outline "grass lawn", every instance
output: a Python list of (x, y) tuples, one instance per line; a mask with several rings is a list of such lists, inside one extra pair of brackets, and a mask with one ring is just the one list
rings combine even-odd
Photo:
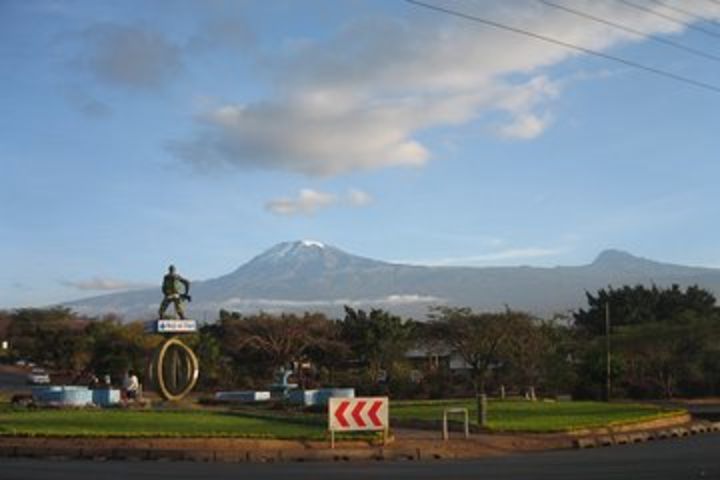
[[(550, 402), (533, 402), (518, 400), (490, 400), (488, 407), (488, 421), (491, 431), (560, 432), (574, 429), (595, 427), (649, 420), (677, 414), (679, 410), (670, 411), (654, 405), (630, 403), (613, 403), (582, 401)], [(469, 409), (471, 424), (476, 420), (477, 405), (474, 399), (452, 401), (396, 402), (391, 403), (391, 418), (399, 419), (442, 420), (443, 410), (448, 407), (464, 407)], [(461, 421), (461, 415), (451, 415), (452, 420)]]
[(296, 439), (323, 439), (325, 435), (325, 427), (321, 424), (283, 419), (252, 417), (226, 412), (194, 410), (190, 411), (141, 411), (112, 409), (104, 410), (70, 409), (65, 410), (47, 409), (32, 410), (3, 408), (0, 412), (0, 435), (51, 436), (180, 437), (232, 437), (255, 438)]
[[(104, 410), (86, 409), (17, 409), (6, 406), (0, 406), (0, 435), (46, 436), (173, 437), (223, 437), (321, 440), (326, 437), (326, 414), (307, 414), (276, 411), (265, 411), (261, 408), (245, 407), (240, 411), (196, 410), (165, 411), (108, 409)], [(655, 419), (677, 413), (646, 404), (588, 402), (554, 402), (504, 401), (490, 400), (489, 405), (489, 427), (496, 431), (554, 432)], [(470, 410), (471, 422), (475, 421), (476, 404), (473, 399), (445, 401), (391, 401), (391, 425), (394, 420), (441, 420), (444, 407), (464, 407)], [(453, 420), (460, 421), (456, 415)]]

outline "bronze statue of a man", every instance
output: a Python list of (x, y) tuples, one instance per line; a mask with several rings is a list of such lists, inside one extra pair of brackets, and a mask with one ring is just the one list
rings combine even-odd
[[(189, 281), (177, 273), (174, 266), (170, 265), (168, 269), (168, 273), (163, 277), (162, 290), (164, 296), (159, 309), (159, 318), (164, 319), (165, 312), (169, 305), (173, 303), (177, 316), (181, 319), (185, 319), (183, 301), (192, 301), (189, 293), (190, 285)], [(181, 286), (184, 286), (184, 291), (181, 290)]]

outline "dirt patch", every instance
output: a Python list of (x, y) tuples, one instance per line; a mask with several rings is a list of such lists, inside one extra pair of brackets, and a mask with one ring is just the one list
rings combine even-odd
[(324, 460), (339, 459), (390, 459), (473, 458), (502, 455), (522, 451), (535, 451), (572, 447), (572, 440), (567, 435), (475, 435), (469, 439), (452, 439), (446, 442), (440, 439), (403, 437), (393, 438), (386, 446), (374, 445), (364, 441), (338, 441), (336, 450), (330, 450), (328, 441), (302, 441), (214, 438), (79, 438), (19, 437), (0, 437), (0, 452), (12, 456), (45, 456), (60, 455), (72, 457), (124, 457), (151, 459), (156, 455), (176, 457), (184, 454), (186, 458), (204, 458), (228, 461), (310, 459)]

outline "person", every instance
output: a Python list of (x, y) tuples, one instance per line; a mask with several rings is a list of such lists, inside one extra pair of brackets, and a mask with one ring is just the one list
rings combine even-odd
[(90, 379), (88, 383), (88, 388), (92, 390), (92, 389), (96, 389), (100, 387), (100, 382), (97, 376), (94, 373), (90, 375)]
[(125, 398), (128, 400), (136, 400), (138, 396), (138, 392), (140, 387), (138, 378), (133, 371), (127, 371), (123, 379), (123, 390), (125, 394)]
[[(173, 303), (176, 314), (180, 319), (185, 319), (183, 303), (184, 300), (192, 301), (189, 295), (190, 282), (186, 279), (177, 273), (174, 266), (170, 265), (168, 269), (168, 273), (164, 276), (162, 286), (162, 292), (164, 296), (159, 309), (159, 318), (163, 319), (168, 306)], [(181, 292), (181, 285), (184, 286), (184, 292)]]

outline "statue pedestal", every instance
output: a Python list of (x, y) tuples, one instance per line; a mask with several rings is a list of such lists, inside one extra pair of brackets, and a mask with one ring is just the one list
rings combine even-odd
[(178, 320), (158, 319), (146, 323), (145, 328), (146, 332), (151, 333), (169, 334), (182, 333), (193, 333), (197, 331), (197, 322), (194, 320), (183, 319), (185, 320)]

